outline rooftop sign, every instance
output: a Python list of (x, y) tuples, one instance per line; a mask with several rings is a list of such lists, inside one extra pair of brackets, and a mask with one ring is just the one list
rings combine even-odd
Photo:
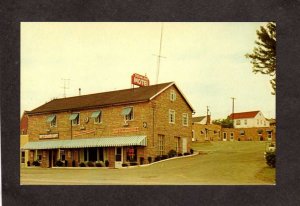
[(136, 73), (134, 73), (131, 77), (131, 84), (141, 86), (149, 86), (149, 81), (148, 77), (140, 75)]

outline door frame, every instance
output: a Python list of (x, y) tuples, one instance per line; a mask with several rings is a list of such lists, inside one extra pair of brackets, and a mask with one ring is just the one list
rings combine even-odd
[[(123, 159), (123, 147), (115, 147), (115, 168), (118, 168), (122, 167)], [(120, 153), (121, 157), (121, 161), (117, 161), (116, 159), (117, 151), (118, 148), (121, 148), (121, 155)]]

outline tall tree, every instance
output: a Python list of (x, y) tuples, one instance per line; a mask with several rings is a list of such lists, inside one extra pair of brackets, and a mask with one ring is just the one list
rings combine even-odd
[(253, 72), (256, 73), (269, 74), (272, 78), (270, 81), (273, 90), (272, 94), (275, 95), (276, 91), (276, 24), (273, 22), (269, 22), (265, 27), (261, 26), (259, 30), (256, 31), (258, 38), (257, 42), (256, 40), (255, 42), (256, 46), (254, 47), (253, 52), (252, 54), (246, 54), (246, 57), (250, 59), (253, 66)]

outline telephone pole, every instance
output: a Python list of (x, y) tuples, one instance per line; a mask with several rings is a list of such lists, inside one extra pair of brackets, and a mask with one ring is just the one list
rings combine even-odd
[(234, 127), (234, 101), (236, 98), (235, 97), (231, 97), (232, 101), (232, 115), (233, 129)]

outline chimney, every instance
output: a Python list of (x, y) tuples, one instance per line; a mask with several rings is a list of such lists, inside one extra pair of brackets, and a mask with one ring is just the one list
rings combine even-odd
[(81, 94), (81, 88), (79, 88), (79, 97)]
[(209, 125), (211, 120), (211, 115), (207, 115), (206, 125)]

